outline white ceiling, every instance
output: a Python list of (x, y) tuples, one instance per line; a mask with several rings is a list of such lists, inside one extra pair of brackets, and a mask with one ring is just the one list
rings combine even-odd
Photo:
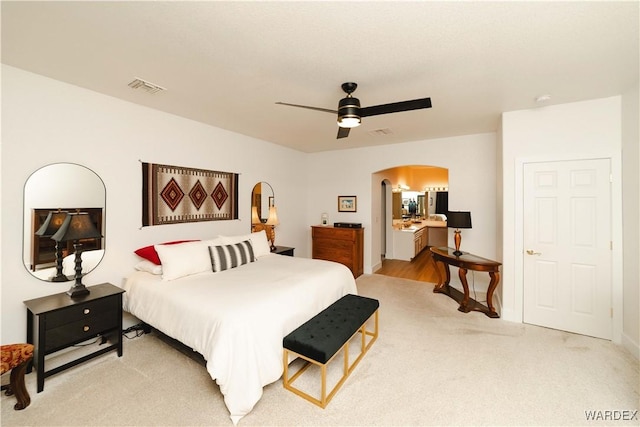
[[(618, 95), (632, 87), (639, 78), (639, 2), (614, 2), (437, 2), (423, 1), (277, 2), (179, 1), (157, 2), (20, 2), (2, 1), (2, 62), (23, 69), (129, 101), (306, 152), (322, 151), (497, 131), (501, 112), (533, 108), (538, 95), (551, 94), (548, 105)], [(434, 108), (364, 118), (361, 126), (352, 130), (349, 138), (336, 140), (336, 117), (328, 113), (276, 105), (276, 100), (336, 110), (338, 101), (344, 94), (339, 85), (350, 80), (360, 85), (355, 93), (363, 107), (430, 96)], [(152, 95), (127, 86), (136, 76), (168, 89)], [(391, 129), (391, 135), (373, 136), (372, 130)]]

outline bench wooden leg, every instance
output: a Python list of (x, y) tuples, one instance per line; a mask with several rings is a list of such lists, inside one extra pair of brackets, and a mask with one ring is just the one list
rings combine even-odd
[(14, 394), (18, 402), (14, 406), (14, 410), (21, 410), (30, 405), (30, 396), (25, 385), (25, 372), (30, 360), (28, 360), (17, 366), (12, 369), (10, 375), (10, 385), (5, 394), (8, 395)]

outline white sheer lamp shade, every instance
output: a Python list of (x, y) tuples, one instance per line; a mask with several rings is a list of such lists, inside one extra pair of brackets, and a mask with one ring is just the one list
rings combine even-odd
[(274, 226), (279, 225), (279, 222), (277, 214), (277, 210), (275, 206), (271, 206), (269, 209), (269, 215), (266, 224)]
[(257, 206), (253, 206), (252, 208), (251, 215), (251, 220), (252, 224), (257, 224), (261, 223), (261, 221), (258, 215), (257, 208)]

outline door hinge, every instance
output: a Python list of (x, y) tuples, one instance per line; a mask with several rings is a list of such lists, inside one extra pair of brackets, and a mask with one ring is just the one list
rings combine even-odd
[(613, 309), (611, 306), (610, 311), (610, 317), (613, 318)]
[(610, 241), (610, 250), (613, 250), (613, 243), (614, 242)]

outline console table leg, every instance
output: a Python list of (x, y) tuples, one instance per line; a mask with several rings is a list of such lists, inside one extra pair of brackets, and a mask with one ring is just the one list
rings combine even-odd
[(500, 318), (494, 307), (492, 299), (493, 299), (493, 294), (495, 290), (500, 279), (500, 272), (489, 272), (491, 280), (488, 288), (487, 295), (487, 304), (489, 311), (488, 316), (492, 318)]
[(467, 313), (472, 310), (469, 307), (469, 291), (468, 284), (466, 276), (468, 270), (459, 266), (459, 277), (463, 285), (464, 295), (463, 299), (460, 304), (459, 311)]
[[(438, 282), (433, 291), (435, 293), (447, 293), (447, 287), (450, 282), (450, 272), (449, 267), (446, 263), (439, 261), (434, 261), (436, 268), (436, 272), (438, 276)], [(443, 279), (443, 270), (445, 276)]]

